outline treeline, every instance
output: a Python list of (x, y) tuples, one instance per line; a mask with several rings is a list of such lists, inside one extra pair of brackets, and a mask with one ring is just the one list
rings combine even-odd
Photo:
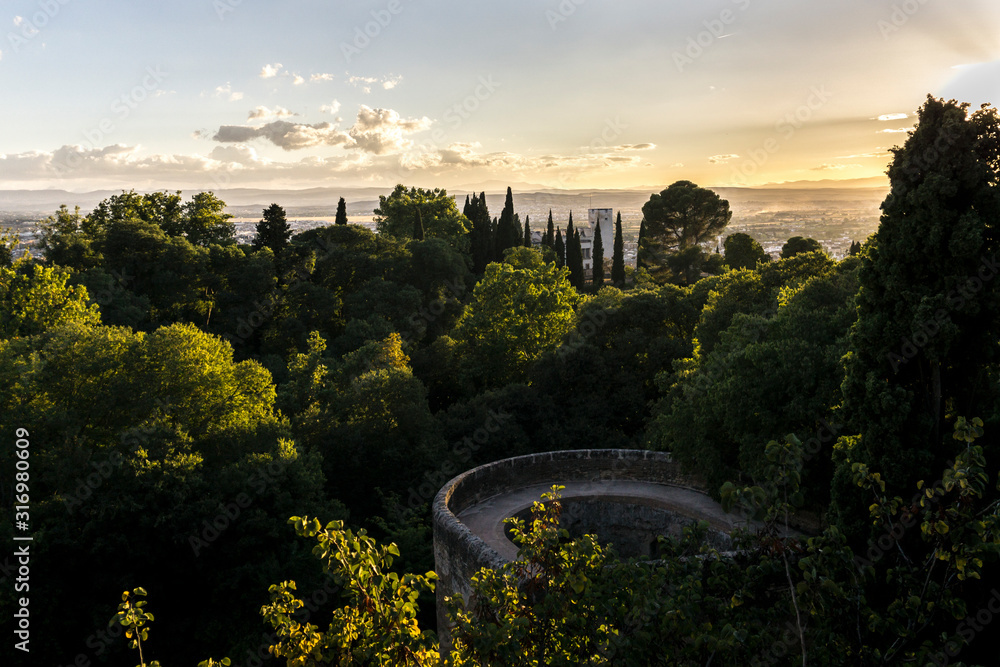
[[(745, 233), (720, 239), (733, 214), (717, 194), (683, 180), (652, 196), (643, 211), (637, 267), (625, 267), (619, 217), (610, 267), (594, 246), (592, 280), (585, 281), (579, 227), (557, 228), (550, 216), (537, 247), (509, 192), (501, 215), (492, 218), (482, 193), (459, 206), (445, 191), (397, 186), (375, 209), (377, 234), (345, 221), (294, 235), (277, 203), (264, 211), (252, 244), (237, 244), (224, 204), (211, 194), (122, 192), (85, 214), (63, 208), (41, 224), (40, 258), (0, 262), (0, 429), (32, 432), (33, 628), (41, 638), (31, 657), (45, 664), (134, 662), (124, 638), (107, 633), (122, 591), (144, 586), (158, 611), (152, 652), (166, 665), (226, 654), (247, 665), (291, 627), (267, 586), (294, 579), (308, 616), (322, 627), (350, 596), (390, 594), (352, 589), (296, 537), (289, 516), (319, 517), (398, 545), (397, 571), (425, 572), (433, 568), (428, 504), (445, 480), (477, 464), (535, 451), (593, 447), (669, 449), (717, 497), (778, 524), (787, 511), (819, 533), (813, 542), (780, 540), (774, 532), (748, 544), (749, 562), (709, 558), (668, 563), (672, 575), (654, 579), (543, 532), (534, 554), (546, 568), (572, 553), (582, 579), (563, 580), (550, 601), (574, 607), (578, 593), (595, 605), (613, 590), (626, 601), (594, 628), (585, 623), (523, 636), (526, 643), (558, 635), (561, 642), (540, 664), (582, 664), (594, 641), (628, 641), (592, 664), (660, 664), (653, 648), (676, 644), (680, 662), (739, 664), (780, 641), (787, 621), (796, 628), (791, 654), (824, 664), (925, 660), (959, 640), (965, 657), (983, 647), (956, 631), (956, 620), (989, 604), (1000, 546), (994, 445), (1000, 420), (996, 336), (1000, 305), (995, 264), (999, 210), (996, 113), (931, 99), (889, 171), (892, 188), (878, 233), (841, 261), (832, 260), (813, 239), (791, 238), (775, 260)], [(469, 664), (514, 664), (525, 655), (503, 641), (522, 631), (531, 606), (504, 606), (518, 587), (508, 580), (491, 584), (498, 605), (493, 623), (460, 625)], [(417, 585), (421, 612), (405, 594), (398, 613), (428, 628), (434, 616), (429, 586)], [(400, 632), (430, 661), (438, 648), (407, 621)], [(901, 502), (940, 477), (933, 505)], [(888, 527), (913, 523), (922, 527), (892, 534), (892, 548), (877, 550)], [(652, 611), (627, 619), (628, 595)], [(678, 555), (699, 549), (690, 541), (662, 547)], [(0, 465), (13, 470), (13, 453), (5, 447)], [(12, 606), (12, 587), (4, 585), (0, 601)]]

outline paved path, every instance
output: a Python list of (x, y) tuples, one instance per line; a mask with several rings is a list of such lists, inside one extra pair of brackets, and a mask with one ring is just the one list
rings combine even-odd
[(648, 482), (625, 480), (603, 480), (599, 481), (555, 481), (523, 487), (486, 499), (460, 513), (457, 518), (506, 560), (516, 559), (517, 547), (506, 537), (504, 519), (527, 509), (556, 483), (566, 487), (560, 492), (563, 499), (578, 498), (582, 499), (599, 497), (614, 501), (625, 501), (664, 508), (694, 519), (708, 521), (712, 528), (728, 533), (737, 526), (738, 516), (724, 512), (721, 506), (706, 494), (686, 488)]

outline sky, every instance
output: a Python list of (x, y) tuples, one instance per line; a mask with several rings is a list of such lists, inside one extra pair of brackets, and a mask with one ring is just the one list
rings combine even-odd
[(0, 189), (182, 189), (346, 187), (408, 185), (451, 188), (504, 183), (564, 188), (661, 188), (680, 179), (711, 187), (835, 179), (854, 184), (884, 181), (890, 147), (903, 143), (927, 94), (979, 104), (1000, 102), (1000, 4), (994, 0), (847, 0), (820, 3), (788, 0), (503, 0), (339, 0), (335, 1), (177, 0), (162, 2), (55, 0), (5, 0), (0, 18)]

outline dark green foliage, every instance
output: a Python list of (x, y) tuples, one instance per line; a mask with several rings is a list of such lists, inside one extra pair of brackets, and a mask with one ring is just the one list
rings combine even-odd
[(567, 266), (570, 270), (570, 283), (579, 290), (583, 290), (585, 286), (585, 281), (583, 263), (582, 247), (579, 230), (576, 230), (573, 234), (571, 241), (567, 247)]
[(496, 235), (494, 249), (493, 261), (502, 261), (505, 250), (517, 246), (521, 240), (515, 220), (515, 215), (511, 188), (508, 186), (506, 197), (505, 204), (496, 227)]
[(561, 229), (556, 230), (556, 236), (554, 244), (554, 248), (556, 256), (556, 266), (561, 268), (565, 266), (566, 251), (562, 235)]
[(419, 209), (415, 212), (414, 220), (414, 224), (412, 236), (413, 239), (420, 241), (424, 240), (424, 228), (421, 213)]
[(625, 278), (624, 245), (621, 218), (621, 214), (619, 210), (616, 221), (614, 245), (612, 261), (611, 278), (612, 284), (620, 288), (624, 286)]
[[(702, 188), (689, 181), (678, 181), (659, 193), (652, 195), (642, 208), (644, 225), (640, 231), (640, 249), (644, 266), (665, 266), (668, 256), (684, 252), (693, 247), (697, 247), (710, 240), (724, 229), (732, 217), (728, 202), (709, 189)], [(684, 267), (684, 278), (687, 284), (694, 282), (696, 259), (692, 253), (680, 264)]]
[(550, 209), (548, 217), (546, 231), (543, 237), (543, 244), (549, 247), (554, 247), (555, 239), (555, 234), (552, 210)]
[(592, 251), (592, 282), (595, 289), (599, 289), (604, 283), (605, 274), (604, 267), (604, 252), (602, 236), (601, 235), (600, 222), (598, 221), (594, 228), (594, 235)]
[(852, 334), (844, 391), (844, 410), (857, 437), (845, 448), (838, 488), (846, 493), (837, 503), (842, 516), (850, 514), (857, 501), (850, 485), (850, 461), (861, 462), (881, 471), (890, 495), (909, 488), (924, 471), (944, 465), (956, 453), (950, 434), (956, 417), (979, 414), (994, 420), (1000, 405), (995, 370), (1000, 310), (997, 223), (1000, 218), (1000, 120), (992, 107), (968, 114), (968, 106), (929, 97), (919, 112), (919, 122), (902, 147), (893, 148), (894, 159), (888, 172), (892, 190), (882, 206), (882, 221), (875, 235), (868, 240), (860, 257), (858, 322)]
[[(761, 311), (745, 311), (732, 317), (719, 342), (675, 366), (675, 373), (666, 373), (658, 379), (666, 393), (657, 410), (657, 424), (650, 430), (659, 446), (670, 451), (693, 470), (704, 471), (713, 494), (726, 480), (765, 480), (763, 446), (770, 440), (779, 440), (793, 432), (804, 442), (809, 441), (811, 450), (805, 473), (810, 501), (818, 506), (826, 501), (831, 475), (830, 459), (836, 437), (845, 431), (831, 412), (839, 401), (842, 376), (841, 358), (847, 351), (847, 334), (855, 318), (856, 262), (852, 260), (804, 281), (794, 277), (782, 291), (776, 312), (760, 301)], [(738, 283), (723, 277), (717, 288), (735, 292), (722, 292), (706, 310), (738, 294), (751, 302), (752, 296), (740, 288), (756, 277), (750, 272), (740, 271)]]
[(259, 250), (266, 247), (270, 249), (276, 256), (280, 254), (287, 244), (292, 235), (291, 227), (287, 221), (284, 209), (279, 204), (274, 203), (263, 211), (262, 219), (256, 224), (256, 233), (252, 243), (253, 250)]
[(854, 257), (861, 253), (862, 246), (861, 241), (852, 241), (848, 251), (848, 256)]
[(783, 246), (780, 255), (782, 259), (788, 259), (798, 254), (819, 251), (823, 250), (821, 244), (814, 239), (797, 236), (790, 238)]
[(761, 262), (767, 262), (771, 259), (758, 242), (746, 233), (738, 232), (728, 236), (723, 243), (725, 263), (732, 269), (753, 269)]
[(342, 196), (338, 202), (335, 218), (335, 224), (342, 225), (348, 224), (348, 220), (346, 210), (346, 204), (345, 200)]
[(526, 215), (525, 218), (523, 239), (522, 246), (528, 248), (532, 248), (532, 233), (530, 227), (530, 216)]

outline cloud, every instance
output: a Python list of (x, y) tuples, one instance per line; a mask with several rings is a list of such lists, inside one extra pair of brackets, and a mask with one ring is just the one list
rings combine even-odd
[(726, 163), (731, 160), (740, 158), (740, 156), (736, 154), (722, 154), (720, 155), (715, 155), (708, 158), (708, 161), (713, 164), (722, 164)]
[(886, 150), (879, 150), (881, 151), (867, 153), (838, 156), (834, 159), (847, 159), (870, 158), (884, 158), (889, 156), (891, 154)]
[(641, 143), (637, 144), (626, 144), (610, 147), (609, 150), (617, 152), (655, 149), (656, 145), (652, 143)]
[(282, 65), (281, 63), (276, 63), (272, 65), (270, 64), (265, 64), (262, 68), (259, 74), (259, 77), (264, 79), (276, 77), (280, 72)]
[(260, 137), (287, 151), (326, 145), (353, 145), (353, 139), (330, 123), (306, 124), (298, 124), (280, 120), (276, 120), (257, 127), (227, 125), (221, 126), (212, 139), (222, 143), (244, 143)]
[(393, 109), (371, 108), (363, 104), (358, 112), (355, 124), (348, 132), (360, 150), (377, 155), (404, 150), (412, 145), (411, 141), (404, 139), (403, 135), (428, 129), (432, 121), (426, 117), (419, 119), (404, 119)]
[(889, 121), (900, 120), (908, 118), (908, 113), (893, 113), (891, 114), (886, 114), (878, 116), (875, 120), (886, 122), (884, 121)]
[(335, 114), (339, 111), (341, 107), (341, 103), (335, 99), (328, 105), (322, 105), (319, 110), (324, 113)]
[(842, 170), (852, 168), (862, 168), (863, 166), (859, 164), (838, 164), (829, 163), (814, 167), (810, 170), (817, 171)]
[(242, 92), (237, 92), (233, 91), (229, 81), (223, 86), (218, 86), (215, 90), (213, 96), (217, 98), (226, 98), (230, 101), (238, 101), (242, 99), (244, 95)]
[(25, 20), (22, 16), (16, 15), (13, 20), (13, 23), (15, 27), (19, 27), (23, 24)]
[(896, 133), (905, 133), (909, 132), (913, 128), (897, 128), (895, 129), (884, 129), (877, 132), (880, 133), (893, 134)]
[(299, 115), (282, 107), (276, 107), (272, 110), (264, 106), (257, 106), (249, 112), (247, 121), (259, 120), (273, 118), (284, 118)]
[(293, 85), (301, 85), (305, 83), (305, 79), (301, 76), (297, 74), (295, 74), (293, 80)]
[(370, 93), (374, 84), (379, 84), (384, 90), (390, 90), (396, 87), (402, 80), (402, 76), (390, 76), (383, 77), (374, 77), (350, 76), (346, 79), (348, 83), (362, 89), (365, 94)]
[(310, 82), (325, 81), (330, 81), (334, 78), (332, 74), (326, 73), (319, 73), (310, 75)]

